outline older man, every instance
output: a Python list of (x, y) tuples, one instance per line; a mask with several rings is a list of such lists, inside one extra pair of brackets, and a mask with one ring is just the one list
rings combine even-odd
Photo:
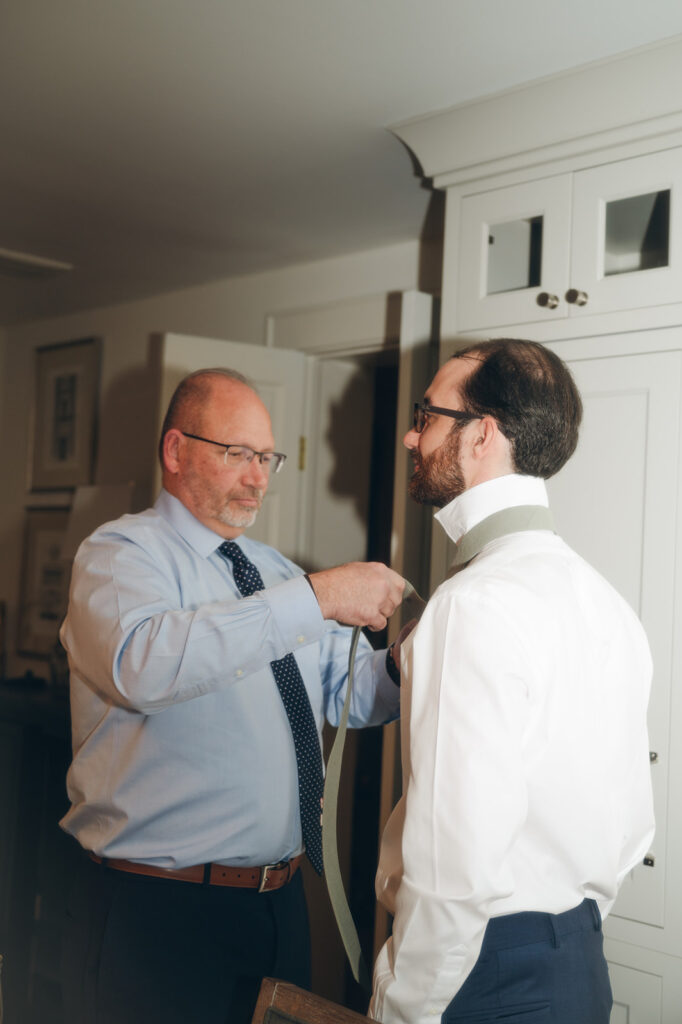
[(457, 546), (455, 572), (434, 594), (415, 632), (403, 645), (403, 713), (406, 793), (386, 831), (376, 893), (395, 915), (392, 935), (377, 960), (371, 1013), (382, 1022), (538, 1021), (554, 1024), (608, 1024), (612, 997), (602, 947), (601, 921), (611, 909), (622, 880), (645, 855), (653, 832), (646, 717), (651, 671), (649, 649), (640, 623), (620, 595), (553, 532), (544, 480), (559, 471), (576, 447), (582, 406), (569, 370), (553, 352), (531, 342), (498, 339), (462, 350), (437, 373), (405, 439), (416, 465), (409, 489), (416, 500), (440, 507), (436, 517)]
[[(231, 371), (206, 369), (183, 380), (172, 399), (162, 431), (163, 490), (153, 509), (102, 526), (81, 546), (75, 561), (68, 614), (61, 633), (70, 661), (74, 755), (67, 782), (72, 805), (61, 824), (91, 854), (71, 901), (64, 974), (68, 1020), (104, 1024), (248, 1022), (262, 975), (274, 975), (306, 986), (309, 976), (309, 936), (299, 864), (304, 850), (321, 871), (320, 800), (322, 791), (321, 730), (325, 716), (335, 723), (344, 698), (350, 630), (335, 621), (381, 628), (402, 597), (403, 580), (383, 565), (355, 563), (307, 576), (277, 551), (242, 536), (255, 519), (273, 473), (281, 467), (266, 407), (244, 378)], [(398, 713), (396, 668), (387, 652), (373, 652), (365, 641), (358, 659), (351, 724), (380, 724)]]

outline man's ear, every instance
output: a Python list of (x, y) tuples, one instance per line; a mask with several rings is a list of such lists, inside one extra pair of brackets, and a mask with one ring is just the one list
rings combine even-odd
[(180, 464), (180, 452), (184, 439), (182, 434), (177, 428), (172, 428), (164, 435), (163, 448), (163, 463), (165, 471), (174, 475), (179, 472)]
[(507, 474), (515, 472), (511, 443), (503, 433), (494, 417), (490, 416), (485, 416), (475, 425), (479, 428), (475, 431), (470, 451), (472, 460), (484, 474), (495, 476)]
[(498, 424), (494, 418), (490, 416), (485, 416), (476, 422), (471, 454), (474, 459), (481, 459), (487, 457), (498, 445), (502, 436), (499, 430)]

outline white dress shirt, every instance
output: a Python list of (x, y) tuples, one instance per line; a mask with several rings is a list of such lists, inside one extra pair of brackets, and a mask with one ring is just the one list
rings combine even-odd
[[(274, 549), (242, 536), (236, 542), (259, 568), (266, 590), (243, 599), (232, 576), (232, 563), (216, 552), (223, 539), (194, 518), (180, 501), (163, 491), (154, 508), (104, 525), (80, 546), (74, 565), (68, 613), (60, 634), (70, 662), (73, 758), (66, 782), (72, 806), (60, 824), (86, 848), (102, 856), (130, 859), (172, 869), (212, 861), (238, 865), (263, 865), (292, 857), (302, 849), (296, 761), (290, 725), (269, 663), (294, 652), (320, 733), (325, 719), (337, 724), (343, 707), (351, 629), (323, 620), (315, 595), (299, 568)], [(363, 636), (359, 649), (350, 725), (380, 724), (397, 716), (400, 691), (385, 672), (385, 652), (373, 652)]]
[[(370, 1014), (382, 1022), (412, 1024), (438, 1019), (474, 967), (489, 918), (526, 911), (563, 912), (593, 897), (606, 917), (624, 877), (645, 856), (654, 830), (646, 717), (651, 675), (649, 647), (637, 617), (616, 591), (557, 536), (547, 530), (511, 534), (490, 542), (467, 567), (442, 584), (429, 602), (420, 623), (402, 647), (403, 797), (386, 827), (377, 879), (377, 896), (395, 916), (392, 935), (378, 956)], [(490, 481), (463, 493), (435, 516), (455, 542), (482, 519), (509, 506), (548, 503), (543, 481), (514, 474)]]

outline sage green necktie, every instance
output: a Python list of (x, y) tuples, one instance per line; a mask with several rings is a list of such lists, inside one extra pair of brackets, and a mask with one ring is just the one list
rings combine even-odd
[[(331, 903), (339, 930), (354, 977), (367, 993), (371, 992), (371, 981), (362, 953), (359, 940), (344, 888), (339, 861), (336, 830), (338, 795), (343, 753), (353, 687), (355, 657), (360, 634), (360, 626), (353, 629), (349, 655), (347, 689), (343, 708), (334, 742), (327, 763), (324, 791), (322, 821), (322, 846), (325, 878)], [(403, 602), (409, 601), (423, 610), (425, 603), (410, 583), (406, 580)]]

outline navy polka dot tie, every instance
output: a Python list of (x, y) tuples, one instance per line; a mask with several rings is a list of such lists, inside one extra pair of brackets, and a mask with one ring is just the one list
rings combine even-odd
[[(308, 858), (319, 875), (323, 871), (321, 825), (321, 801), (324, 785), (319, 737), (308, 695), (294, 656), (290, 653), (280, 660), (271, 662), (271, 667), (290, 725), (293, 738), (298, 774), (300, 813), (303, 839)], [(235, 542), (229, 541), (220, 545), (218, 552), (232, 562), (234, 580), (242, 596), (249, 596), (265, 587), (258, 569), (244, 554), (240, 547)]]

